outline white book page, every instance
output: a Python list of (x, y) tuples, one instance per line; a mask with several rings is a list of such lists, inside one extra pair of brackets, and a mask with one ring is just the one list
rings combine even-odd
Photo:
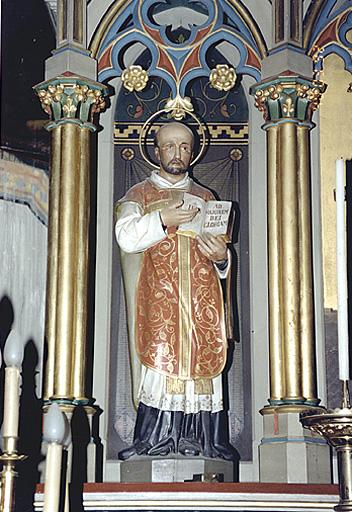
[(199, 197), (185, 192), (183, 197), (183, 201), (182, 209), (186, 209), (186, 210), (194, 208), (200, 209), (191, 222), (180, 224), (177, 231), (182, 231), (193, 232), (197, 234), (200, 234), (202, 230), (203, 221), (205, 205), (206, 205), (205, 201)]
[(227, 235), (228, 224), (230, 216), (232, 205), (232, 201), (209, 201), (206, 206), (203, 229), (203, 233), (210, 233), (214, 235)]

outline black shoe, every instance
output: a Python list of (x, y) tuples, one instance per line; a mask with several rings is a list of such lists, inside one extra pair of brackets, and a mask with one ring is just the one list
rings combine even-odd
[(156, 446), (150, 448), (147, 453), (151, 456), (166, 456), (171, 453), (175, 453), (175, 448), (174, 443), (172, 437), (170, 440), (170, 438), (163, 442), (159, 442)]
[(178, 450), (179, 453), (186, 456), (198, 456), (200, 453), (200, 448), (198, 445), (198, 443), (187, 440), (183, 438), (183, 439), (180, 440)]
[(215, 444), (203, 450), (203, 455), (210, 458), (219, 458), (230, 461), (234, 461), (238, 459), (238, 456), (236, 451), (230, 444), (226, 445)]
[(151, 445), (145, 442), (140, 442), (140, 441), (136, 443), (131, 445), (131, 446), (126, 448), (118, 453), (118, 458), (121, 460), (126, 460), (135, 455), (142, 455), (147, 453), (151, 447)]

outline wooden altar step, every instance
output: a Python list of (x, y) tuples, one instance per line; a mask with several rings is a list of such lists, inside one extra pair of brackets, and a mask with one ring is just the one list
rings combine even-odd
[[(83, 489), (72, 488), (72, 499), (76, 504), (71, 512), (82, 511), (94, 511), (98, 512), (119, 511), (152, 511), (156, 510), (177, 511), (263, 511), (322, 512), (333, 511), (335, 506), (338, 502), (338, 486), (325, 484), (291, 484), (269, 483), (213, 483), (191, 482), (189, 483), (92, 483), (84, 484)], [(37, 492), (35, 496), (34, 511), (43, 511), (43, 485), (38, 485)]]

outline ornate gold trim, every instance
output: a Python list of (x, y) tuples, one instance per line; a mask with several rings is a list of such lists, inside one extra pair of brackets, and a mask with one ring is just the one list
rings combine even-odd
[(191, 350), (192, 327), (191, 312), (191, 284), (189, 272), (190, 266), (190, 241), (187, 237), (177, 236), (178, 240), (179, 276), (178, 282), (179, 288), (179, 328), (180, 354), (179, 358), (180, 362), (179, 377), (185, 379), (190, 379), (190, 368), (191, 360), (190, 356)]
[(88, 48), (91, 52), (91, 57), (96, 58), (99, 51), (102, 40), (105, 34), (109, 29), (112, 24), (121, 11), (127, 7), (133, 0), (116, 0), (108, 9), (103, 16), (103, 17), (99, 24), (96, 28)]

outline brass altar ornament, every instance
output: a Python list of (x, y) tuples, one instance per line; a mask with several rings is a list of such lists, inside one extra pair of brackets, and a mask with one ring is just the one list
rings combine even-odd
[(350, 404), (348, 382), (343, 380), (343, 395), (341, 407), (316, 414), (312, 410), (301, 414), (300, 421), (304, 427), (322, 436), (337, 451), (338, 474), (340, 501), (335, 510), (339, 512), (352, 512), (352, 409)]
[(14, 510), (15, 496), (15, 481), (18, 474), (15, 470), (15, 465), (19, 462), (25, 460), (28, 456), (17, 454), (17, 438), (3, 438), (4, 451), (0, 457), (0, 463), (2, 463), (3, 467), (0, 477), (0, 508), (1, 512), (11, 512)]
[(131, 92), (135, 91), (139, 92), (144, 89), (148, 81), (148, 75), (147, 71), (143, 69), (140, 65), (131, 65), (124, 70), (121, 76), (121, 79), (125, 88)]
[(230, 67), (226, 64), (219, 64), (210, 72), (209, 79), (210, 83), (212, 87), (220, 91), (228, 91), (233, 88), (236, 82), (237, 76), (234, 68)]

